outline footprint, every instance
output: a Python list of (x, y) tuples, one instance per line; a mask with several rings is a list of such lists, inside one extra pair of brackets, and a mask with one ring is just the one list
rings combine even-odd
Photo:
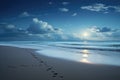
[(18, 68), (16, 66), (12, 65), (8, 65), (8, 68), (14, 69)]
[(63, 76), (58, 76), (61, 78), (63, 78)]
[(31, 67), (39, 67), (39, 65), (31, 65)]
[(49, 67), (46, 71), (50, 71), (52, 68), (53, 67)]
[(46, 62), (44, 63), (43, 63), (46, 67), (50, 67), (49, 66)]
[(53, 73), (56, 71), (51, 71)]
[(42, 63), (44, 63), (44, 61), (39, 61)]
[(22, 67), (29, 67), (29, 65), (21, 64), (23, 65), (19, 65)]
[(51, 77), (57, 77), (58, 73), (53, 73), (53, 76)]
[[(53, 70), (54, 68), (49, 65), (43, 60), (42, 59), (37, 57), (34, 53), (30, 52), (30, 53), (39, 63), (39, 67), (44, 66), (46, 67), (46, 71), (51, 71), (52, 75), (52, 77), (57, 77), (62, 80), (64, 79), (64, 77), (59, 75), (58, 74), (57, 72)], [(34, 65), (31, 66), (34, 67)]]
[(58, 75), (58, 73), (54, 73), (54, 75)]
[(52, 77), (56, 77), (54, 74)]

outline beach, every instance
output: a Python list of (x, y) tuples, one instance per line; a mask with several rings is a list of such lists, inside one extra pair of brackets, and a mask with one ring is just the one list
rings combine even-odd
[(0, 46), (0, 80), (120, 80), (120, 66), (109, 65), (99, 64), (88, 64), (80, 62), (76, 62), (74, 61), (57, 58), (55, 58), (47, 56), (42, 55), (35, 52), (37, 50), (26, 48), (21, 48), (6, 46)]

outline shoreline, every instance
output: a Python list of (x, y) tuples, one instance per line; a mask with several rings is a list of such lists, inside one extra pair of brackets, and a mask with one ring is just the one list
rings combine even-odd
[(34, 52), (37, 50), (26, 48), (22, 48), (7, 46), (0, 46), (0, 65), (2, 65), (0, 68), (1, 70), (0, 75), (1, 73), (0, 79), (3, 80), (120, 80), (120, 66), (103, 65), (91, 64), (80, 63), (61, 59), (53, 58), (39, 54), (40, 53)]

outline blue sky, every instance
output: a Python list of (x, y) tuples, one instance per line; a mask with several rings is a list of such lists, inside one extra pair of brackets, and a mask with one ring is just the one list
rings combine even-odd
[[(3, 41), (5, 39), (10, 39), (14, 40), (15, 39), (20, 40), (16, 38), (18, 38), (18, 34), (23, 37), (26, 38), (31, 37), (32, 39), (37, 38), (39, 38), (41, 40), (49, 40), (49, 37), (51, 41), (52, 39), (57, 40), (72, 40), (70, 39), (79, 40), (83, 39), (92, 40), (120, 40), (120, 34), (119, 36), (120, 30), (120, 1), (118, 0), (71, 0), (24, 0), (5, 0), (0, 3), (0, 12), (1, 10), (0, 17), (0, 28), (1, 30), (0, 37)], [(36, 29), (39, 29), (38, 34), (35, 29), (32, 31), (27, 30), (29, 29), (32, 24)], [(14, 30), (8, 31), (8, 28), (11, 28), (11, 25)], [(16, 34), (17, 32), (17, 36), (11, 35), (12, 34)], [(3, 29), (3, 26), (7, 27)], [(33, 21), (36, 19), (37, 22)], [(89, 34), (90, 35), (85, 35), (85, 34)], [(51, 27), (51, 28), (49, 27), (50, 25)], [(18, 30), (21, 29), (21, 31)], [(46, 33), (41, 33), (44, 32)], [(23, 33), (25, 34), (20, 34)], [(14, 29), (13, 27), (14, 25)], [(47, 38), (46, 36), (47, 34)]]

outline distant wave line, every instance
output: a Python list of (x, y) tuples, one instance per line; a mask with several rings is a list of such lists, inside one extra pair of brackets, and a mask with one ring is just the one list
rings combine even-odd
[(81, 47), (72, 47), (60, 46), (55, 46), (58, 47), (66, 48), (77, 49), (82, 49), (93, 50), (106, 51), (111, 51), (120, 52), (120, 49), (107, 49), (103, 48), (105, 49), (99, 48), (93, 48)]

